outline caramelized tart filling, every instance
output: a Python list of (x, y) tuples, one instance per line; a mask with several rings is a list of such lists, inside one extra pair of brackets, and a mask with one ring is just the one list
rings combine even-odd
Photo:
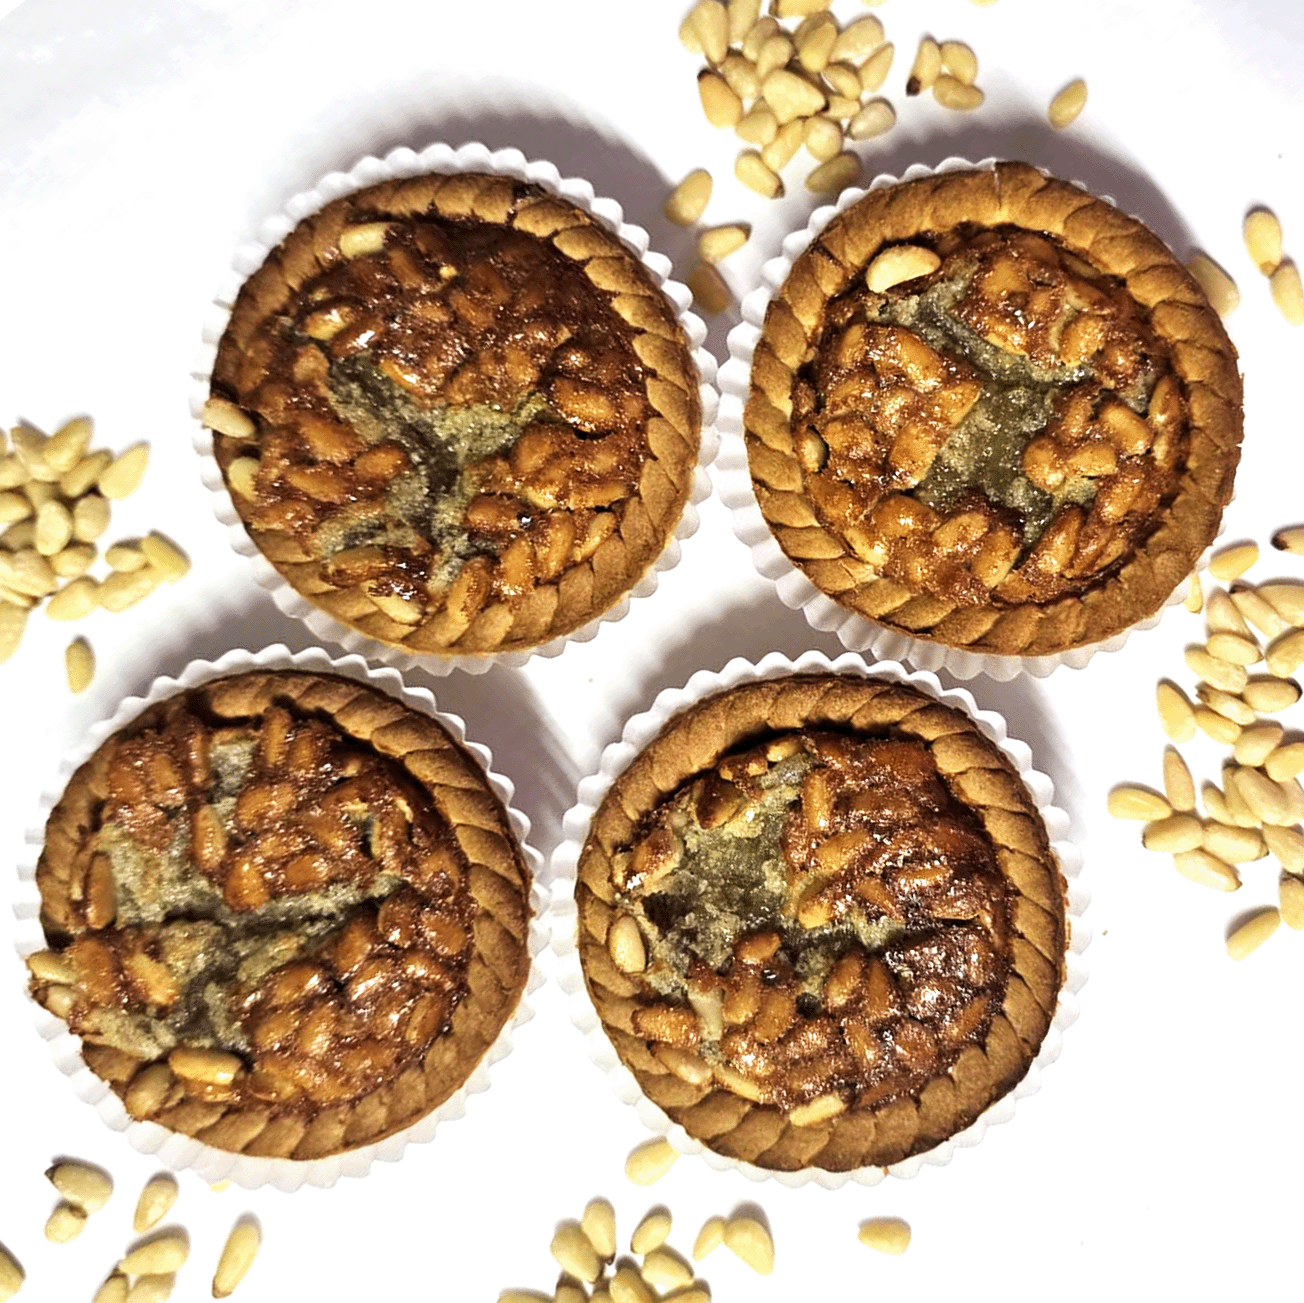
[(630, 851), (615, 862), (621, 877), (615, 906), (636, 921), (647, 954), (633, 1029), (697, 1055), (717, 1078), (752, 1100), (790, 1110), (816, 1099), (866, 1108), (917, 1092), (983, 1036), (1004, 994), (1009, 964), (1008, 890), (990, 840), (974, 813), (950, 792), (924, 743), (914, 739), (811, 731), (782, 734), (727, 756), (711, 771), (691, 781), (646, 818)]
[(1045, 602), (1084, 591), (1122, 567), (1155, 527), (1157, 512), (1175, 496), (1188, 442), (1187, 406), (1167, 348), (1122, 282), (1097, 270), (1053, 239), (1014, 227), (985, 228), (964, 224), (944, 233), (916, 236), (910, 243), (934, 254), (935, 270), (875, 293), (861, 277), (828, 304), (821, 333), (794, 386), (793, 432), (807, 487), (822, 523), (843, 538), (851, 552), (903, 586), (964, 604)]

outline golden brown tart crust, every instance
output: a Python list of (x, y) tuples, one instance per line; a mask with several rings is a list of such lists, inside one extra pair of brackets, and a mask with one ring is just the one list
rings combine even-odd
[(968, 716), (905, 684), (870, 678), (815, 673), (744, 685), (705, 700), (672, 720), (615, 781), (596, 814), (577, 869), (578, 947), (588, 989), (617, 1053), (649, 1097), (692, 1136), (720, 1154), (775, 1170), (843, 1170), (889, 1164), (929, 1149), (965, 1127), (1025, 1075), (1049, 1027), (1063, 980), (1067, 928), (1063, 879), (1036, 806), (1010, 763)]
[(296, 227), (241, 289), (217, 353), (206, 419), (234, 503), (257, 546), (295, 589), (344, 623), (370, 637), (417, 652), (480, 654), (528, 648), (573, 631), (614, 605), (654, 563), (677, 526), (691, 486), (700, 440), (699, 380), (676, 311), (636, 256), (583, 209), (535, 185), (504, 176), (470, 173), (386, 182), (334, 201)]
[[(954, 171), (873, 191), (833, 219), (800, 257), (770, 304), (755, 352), (745, 422), (750, 468), (761, 511), (783, 550), (817, 587), (845, 607), (898, 631), (979, 653), (1050, 655), (1107, 639), (1159, 610), (1214, 537), (1231, 493), (1242, 433), (1241, 384), (1233, 346), (1196, 282), (1147, 228), (1086, 191), (1019, 163), (997, 163), (992, 169)], [(875, 276), (875, 259), (902, 248), (917, 251), (918, 269), (904, 282)]]
[[(509, 1019), (523, 992), (529, 964), (530, 876), (504, 810), (475, 761), (436, 721), (361, 683), (331, 675), (269, 670), (220, 679), (150, 707), (77, 770), (49, 819), (37, 876), (47, 942), (74, 976), (69, 986), (33, 979), (34, 997), (66, 1017), (89, 1065), (123, 1100), (129, 1113), (225, 1150), (263, 1157), (315, 1159), (378, 1140), (417, 1121), (459, 1089)], [(205, 1080), (208, 1068), (225, 1063), (235, 1074), (229, 1082)]]

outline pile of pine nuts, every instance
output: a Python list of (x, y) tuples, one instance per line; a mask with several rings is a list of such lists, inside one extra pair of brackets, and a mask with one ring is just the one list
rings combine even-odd
[[(188, 573), (190, 561), (172, 541), (158, 533), (109, 545), (102, 556), (110, 572), (98, 580), (88, 573), (100, 555), (97, 543), (109, 528), (112, 503), (137, 491), (148, 465), (149, 445), (140, 442), (116, 457), (106, 450), (89, 450), (93, 429), (90, 418), (76, 417), (48, 436), (31, 426), (19, 425), (0, 437), (0, 664), (18, 650), (30, 612), (43, 602), (49, 619), (75, 621), (101, 609), (119, 613), (136, 604), (165, 582), (174, 582)], [(85, 638), (77, 638), (65, 650), (66, 674), (71, 691), (82, 692), (94, 674), (94, 656)]]
[[(172, 1296), (177, 1274), (190, 1256), (189, 1236), (177, 1225), (155, 1230), (178, 1200), (179, 1186), (174, 1176), (161, 1172), (148, 1180), (138, 1198), (131, 1221), (136, 1240), (93, 1294), (91, 1303), (163, 1303)], [(62, 1198), (46, 1220), (44, 1237), (53, 1244), (67, 1244), (80, 1235), (89, 1217), (107, 1205), (114, 1191), (113, 1179), (105, 1170), (80, 1160), (64, 1158), (52, 1165), (45, 1175)], [(237, 1221), (226, 1240), (212, 1279), (212, 1297), (228, 1298), (251, 1268), (261, 1244), (261, 1232), (256, 1220), (246, 1216)], [(5, 1303), (19, 1292), (25, 1281), (25, 1271), (11, 1252), (0, 1243), (0, 1303)]]
[[(1186, 606), (1206, 615), (1206, 641), (1185, 651), (1186, 665), (1199, 677), (1193, 699), (1168, 679), (1157, 684), (1156, 701), (1162, 729), (1175, 745), (1187, 742), (1200, 732), (1229, 749), (1220, 785), (1208, 781), (1197, 794), (1194, 776), (1174, 745), (1163, 756), (1162, 791), (1131, 783), (1114, 788), (1107, 805), (1114, 817), (1143, 821), (1142, 844), (1149, 850), (1169, 855), (1177, 872), (1200, 885), (1230, 893), (1241, 887), (1241, 866), (1272, 856), (1279, 868), (1278, 905), (1253, 912), (1227, 937), (1227, 952), (1238, 960), (1253, 952), (1285, 922), (1289, 928), (1304, 931), (1304, 792), (1297, 777), (1304, 772), (1304, 741), (1290, 740), (1279, 716), (1301, 700), (1301, 687), (1291, 676), (1304, 665), (1304, 582), (1290, 580), (1251, 585), (1244, 577), (1260, 556), (1256, 543), (1242, 543), (1223, 548), (1210, 559), (1209, 572), (1215, 583), (1206, 595), (1198, 575), (1192, 575)], [(1272, 542), (1282, 551), (1304, 555), (1304, 526), (1280, 530)], [(1262, 664), (1267, 674), (1251, 673)]]
[[(761, 14), (763, 0), (697, 0), (679, 27), (679, 41), (689, 52), (706, 58), (696, 80), (703, 113), (711, 126), (732, 130), (745, 147), (735, 161), (735, 175), (742, 184), (765, 198), (783, 198), (786, 186), (780, 174), (803, 148), (813, 162), (804, 184), (812, 193), (833, 196), (862, 178), (862, 162), (847, 144), (871, 140), (890, 131), (898, 119), (892, 102), (879, 94), (887, 82), (896, 51), (875, 15), (862, 15), (842, 27), (831, 12), (832, 0), (771, 0), (768, 14)], [(977, 84), (979, 61), (973, 49), (962, 41), (922, 37), (903, 88), (908, 98), (928, 94), (944, 108), (964, 112), (980, 108), (986, 97)], [(702, 232), (698, 242), (699, 264), (685, 277), (699, 307), (713, 313), (726, 309), (733, 299), (715, 264), (748, 241), (750, 227), (733, 223)], [(711, 176), (698, 168), (674, 189), (664, 208), (668, 219), (688, 226), (701, 218), (711, 194)], [(1054, 128), (1063, 129), (1078, 117), (1087, 103), (1086, 83), (1079, 77), (1053, 98), (1046, 115)]]

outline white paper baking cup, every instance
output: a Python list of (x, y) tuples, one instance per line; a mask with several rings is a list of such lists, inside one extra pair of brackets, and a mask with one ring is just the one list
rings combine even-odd
[[(898, 663), (884, 661), (868, 666), (862, 657), (847, 652), (834, 660), (812, 650), (794, 661), (773, 652), (756, 664), (735, 657), (718, 672), (698, 670), (683, 687), (663, 689), (648, 710), (628, 720), (620, 740), (605, 747), (597, 772), (580, 782), (576, 802), (563, 820), (563, 839), (551, 858), (549, 927), (558, 980), (568, 996), (572, 1020), (582, 1033), (591, 1057), (622, 1101), (633, 1106), (644, 1125), (683, 1154), (699, 1155), (715, 1171), (738, 1171), (755, 1182), (773, 1181), (791, 1188), (812, 1185), (834, 1190), (850, 1182), (872, 1187), (889, 1177), (912, 1178), (925, 1167), (948, 1164), (957, 1149), (975, 1146), (989, 1127), (1010, 1120), (1018, 1100), (1039, 1090), (1042, 1070), (1059, 1056), (1063, 1033), (1078, 1017), (1077, 994), (1088, 976), (1083, 956), (1091, 936), (1084, 916), (1090, 898), (1078, 878), (1082, 863), (1080, 851), (1068, 839), (1069, 815), (1054, 805), (1051, 779), (1033, 768), (1030, 747), (1008, 736), (1003, 716), (979, 708), (966, 689), (945, 690), (931, 672), (910, 672)], [(578, 861), (594, 815), (612, 783), (674, 716), (703, 699), (742, 684), (804, 673), (837, 673), (906, 683), (973, 717), (985, 737), (1000, 748), (1015, 767), (1036, 804), (1067, 885), (1068, 941), (1065, 958), (1065, 977), (1051, 1025), (1027, 1074), (1006, 1094), (989, 1106), (971, 1125), (927, 1151), (886, 1167), (866, 1167), (843, 1173), (810, 1168), (794, 1172), (774, 1171), (720, 1155), (689, 1135), (642, 1092), (633, 1074), (621, 1063), (587, 992), (576, 943), (577, 921), (574, 892)]]
[(410, 1126), (375, 1143), (316, 1160), (262, 1158), (223, 1151), (154, 1123), (133, 1120), (109, 1085), (88, 1068), (81, 1055), (81, 1039), (70, 1032), (66, 1023), (31, 1000), (34, 1021), (57, 1066), (68, 1076), (78, 1097), (94, 1107), (108, 1127), (124, 1133), (132, 1146), (174, 1170), (192, 1169), (209, 1182), (229, 1180), (250, 1189), (269, 1185), (287, 1192), (305, 1185), (328, 1188), (342, 1177), (363, 1176), (376, 1162), (396, 1162), (410, 1144), (429, 1141), (440, 1125), (464, 1116), (469, 1098), (489, 1088), (491, 1067), (510, 1052), (515, 1029), (533, 1017), (527, 998), (543, 981), (539, 960), (547, 948), (547, 893), (540, 881), (541, 855), (528, 845), (529, 819), (511, 806), (515, 784), (492, 769), (492, 757), (486, 746), (467, 740), (461, 718), (439, 710), (429, 689), (408, 687), (394, 669), (369, 667), (359, 655), (332, 658), (321, 648), (293, 654), (281, 644), (258, 651), (232, 650), (214, 662), (194, 661), (177, 678), (159, 677), (144, 696), (126, 698), (111, 717), (90, 730), (82, 746), (64, 759), (55, 780), (42, 796), (36, 825), (27, 830), (15, 901), (15, 947), (22, 958), (47, 945), (39, 920), (40, 900), (35, 874), (48, 817), (73, 774), (107, 739), (154, 704), (219, 677), (247, 671), (288, 669), (345, 676), (378, 688), (417, 711), (434, 717), (477, 761), (503, 805), (532, 877), (530, 927), (527, 942), (531, 968), (517, 1009), (462, 1086), (442, 1104)]
[(744, 410), (749, 394), (751, 363), (770, 301), (786, 280), (794, 263), (835, 215), (850, 207), (870, 191), (954, 170), (993, 167), (997, 160), (990, 157), (978, 163), (952, 156), (934, 167), (914, 164), (899, 177), (881, 174), (868, 187), (843, 190), (836, 203), (815, 209), (806, 228), (784, 238), (780, 254), (761, 267), (761, 285), (742, 299), (740, 323), (728, 335), (729, 358), (719, 370), (720, 403), (717, 424), (721, 444), (713, 468), (718, 493), (731, 512), (734, 532), (749, 549), (757, 572), (774, 581), (779, 598), (791, 609), (802, 613), (815, 630), (834, 633), (849, 650), (872, 652), (875, 658), (903, 660), (922, 670), (945, 670), (957, 679), (968, 680), (980, 674), (1006, 682), (1024, 673), (1044, 678), (1061, 666), (1083, 668), (1097, 652), (1119, 651), (1133, 632), (1156, 627), (1167, 608), (1181, 601), (1187, 587), (1181, 583), (1159, 611), (1108, 639), (1054, 655), (1024, 657), (972, 652), (914, 636), (879, 624), (835, 602), (812, 583), (787, 557), (764, 519), (753, 491), (744, 438)]
[[(699, 521), (697, 506), (711, 493), (711, 482), (705, 468), (716, 455), (716, 359), (705, 347), (706, 325), (691, 309), (692, 292), (671, 277), (672, 265), (667, 257), (650, 249), (647, 231), (625, 221), (618, 201), (596, 195), (588, 180), (563, 176), (550, 161), (528, 160), (518, 149), (491, 150), (475, 141), (456, 148), (437, 142), (418, 152), (402, 146), (381, 157), (367, 156), (346, 173), (334, 172), (290, 200), (282, 212), (264, 222), (253, 241), (240, 247), (204, 322), (201, 348), (192, 370), (190, 411), (197, 424), (192, 443), (201, 459), (203, 482), (212, 495), (212, 506), (235, 551), (249, 560), (257, 580), (283, 612), (303, 622), (318, 637), (373, 660), (443, 676), (458, 668), (478, 675), (494, 665), (522, 666), (533, 656), (556, 657), (568, 643), (590, 641), (603, 623), (623, 619), (632, 601), (655, 593), (660, 575), (679, 564), (682, 542), (696, 532)], [(702, 425), (698, 462), (681, 519), (662, 553), (624, 597), (576, 631), (530, 649), (481, 655), (417, 653), (373, 639), (341, 622), (296, 591), (257, 548), (233, 504), (214, 454), (211, 432), (202, 425), (202, 408), (208, 398), (216, 352), (241, 286), (300, 221), (336, 199), (381, 182), (432, 173), (450, 174), (468, 171), (498, 173), (538, 185), (588, 212), (636, 255), (677, 312), (699, 379)]]

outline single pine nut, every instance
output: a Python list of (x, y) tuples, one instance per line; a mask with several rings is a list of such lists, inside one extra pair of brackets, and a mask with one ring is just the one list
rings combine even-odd
[(127, 573), (132, 573), (144, 568), (147, 563), (145, 555), (136, 541), (121, 541), (111, 545), (105, 550), (104, 559), (111, 569)]
[(1270, 290), (1272, 298), (1282, 316), (1292, 326), (1304, 325), (1304, 287), (1298, 267), (1292, 260), (1287, 259), (1280, 264), (1270, 277)]
[(941, 71), (941, 63), (940, 48), (933, 38), (925, 36), (920, 42), (906, 85), (906, 95), (914, 96), (931, 89)]
[(1275, 722), (1257, 722), (1244, 729), (1234, 746), (1233, 757), (1237, 763), (1244, 766), (1255, 767), (1261, 765), (1280, 743), (1284, 733), (1282, 725)]
[(808, 190), (818, 194), (836, 194), (857, 182), (861, 174), (861, 162), (857, 154), (849, 152), (843, 152), (816, 167), (807, 177), (805, 183)]
[(57, 586), (57, 578), (47, 559), (36, 552), (33, 547), (13, 553), (0, 553), (0, 582), (19, 593), (38, 598), (43, 597), (54, 591)]
[(859, 73), (850, 63), (830, 63), (823, 71), (822, 76), (825, 83), (839, 96), (859, 101), (862, 91)]
[[(783, 183), (777, 174), (765, 161), (762, 156), (754, 151), (745, 151), (738, 156), (735, 165), (735, 174), (738, 180), (755, 192), (767, 198), (775, 198), (782, 197), (784, 193)], [(801, 130), (800, 124), (791, 124), (797, 126), (799, 134)]]
[(678, 1152), (665, 1139), (653, 1139), (635, 1148), (628, 1157), (625, 1164), (625, 1175), (634, 1184), (644, 1186), (653, 1184), (667, 1173), (678, 1158)]
[(61, 476), (73, 469), (86, 453), (92, 435), (93, 427), (89, 417), (72, 418), (51, 435), (44, 446), (43, 452), (46, 463)]
[(936, 78), (932, 87), (935, 100), (944, 107), (959, 111), (971, 111), (981, 106), (985, 99), (985, 94), (980, 88), (966, 83), (948, 74), (941, 74)]
[(1203, 591), (1198, 573), (1192, 573), (1189, 579), (1188, 593), (1184, 601), (1185, 608), (1192, 613), (1199, 613), (1203, 608)]
[(658, 1208), (651, 1211), (642, 1219), (631, 1236), (630, 1248), (635, 1254), (646, 1255), (665, 1244), (672, 1228), (672, 1217), (666, 1209)]
[(67, 498), (75, 499), (80, 497), (95, 483), (99, 476), (112, 462), (112, 454), (105, 450), (100, 450), (86, 455), (69, 471), (59, 479), (59, 490)]
[(1285, 818), (1285, 823), (1291, 826), (1304, 820), (1304, 788), (1296, 778), (1285, 778), (1277, 780), (1273, 780), (1282, 793), (1287, 806)]
[(85, 691), (93, 680), (95, 668), (94, 654), (90, 646), (84, 638), (77, 638), (72, 641), (65, 650), (65, 670), (68, 687), (75, 695)]
[(1265, 659), (1269, 671), (1275, 676), (1283, 679), (1294, 673), (1304, 662), (1304, 629), (1298, 629), (1282, 634), (1269, 645)]
[(1246, 828), (1211, 820), (1204, 825), (1202, 848), (1230, 864), (1254, 862), (1267, 854), (1266, 844), (1260, 831), (1256, 828)]
[(1142, 842), (1146, 849), (1162, 853), (1173, 854), (1194, 849), (1200, 846), (1203, 838), (1203, 831), (1199, 820), (1192, 815), (1179, 813), (1171, 815), (1148, 824), (1143, 831)]
[(883, 24), (875, 15), (865, 15), (848, 24), (837, 37), (832, 48), (831, 59), (835, 61), (861, 59), (879, 48), (884, 40), (885, 34)]
[(1248, 681), (1242, 694), (1247, 703), (1261, 714), (1276, 713), (1286, 709), (1295, 704), (1301, 697), (1301, 689), (1292, 679), (1283, 678), (1253, 678)]
[(1235, 960), (1243, 960), (1256, 950), (1277, 931), (1282, 919), (1277, 908), (1271, 907), (1253, 915), (1233, 931), (1227, 938), (1226, 947), (1228, 955)]
[(258, 1224), (252, 1218), (244, 1218), (237, 1222), (229, 1234), (222, 1250), (212, 1283), (212, 1297), (223, 1298), (229, 1296), (241, 1282), (253, 1264), (261, 1245), (261, 1232)]
[[(761, 149), (760, 156), (763, 163), (775, 173), (781, 171), (795, 156), (804, 139), (804, 125), (800, 120), (780, 125), (773, 140)], [(784, 192), (780, 181), (776, 197), (782, 197)], [(764, 189), (758, 193), (767, 194)]]
[(1235, 870), (1216, 855), (1200, 847), (1173, 854), (1174, 867), (1184, 877), (1198, 885), (1226, 892), (1237, 890), (1242, 884)]
[(119, 613), (135, 605), (153, 592), (162, 580), (150, 567), (133, 573), (113, 572), (98, 585), (98, 598), (102, 608), (113, 613)]
[(693, 296), (694, 304), (705, 312), (716, 314), (727, 310), (733, 302), (732, 294), (719, 272), (714, 267), (707, 264), (698, 264), (685, 280)]
[(1198, 251), (1187, 260), (1186, 267), (1200, 286), (1214, 311), (1221, 317), (1229, 316), (1240, 304), (1240, 294), (1235, 282), (1222, 267), (1202, 251)]
[(0, 524), (12, 524), (30, 518), (33, 514), (32, 504), (24, 494), (11, 490), (0, 492)]
[(1088, 96), (1087, 85), (1083, 79), (1079, 78), (1069, 83), (1053, 97), (1049, 105), (1047, 115), (1050, 125), (1057, 130), (1062, 130), (1071, 124), (1081, 113), (1086, 105)]
[(1254, 629), (1270, 639), (1285, 631), (1288, 626), (1281, 616), (1260, 594), (1256, 589), (1244, 587), (1235, 589), (1230, 593), (1230, 599), (1237, 610)]
[(1281, 263), (1283, 255), (1283, 243), (1281, 226), (1274, 213), (1265, 208), (1254, 208), (1247, 213), (1243, 223), (1243, 237), (1246, 249), (1252, 260), (1263, 275), (1271, 276)]
[(761, 1222), (749, 1216), (736, 1216), (728, 1219), (724, 1228), (724, 1244), (759, 1275), (769, 1275), (773, 1273), (775, 1257), (773, 1241), (768, 1230)]
[(857, 1235), (859, 1242), (880, 1252), (892, 1255), (902, 1255), (909, 1246), (911, 1235), (909, 1224), (902, 1219), (891, 1217), (875, 1217), (862, 1222)]
[(129, 1283), (127, 1277), (114, 1271), (101, 1285), (92, 1298), (92, 1303), (126, 1303), (128, 1297)]
[(102, 1169), (86, 1163), (69, 1160), (51, 1166), (45, 1173), (46, 1177), (63, 1198), (88, 1214), (96, 1212), (105, 1206), (112, 1195), (113, 1183), (108, 1173)]
[(821, 14), (822, 21), (817, 21), (800, 34), (796, 42), (799, 65), (809, 73), (821, 73), (832, 59), (832, 51), (839, 35), (837, 24), (829, 14)]
[(256, 495), (256, 476), (261, 463), (254, 457), (240, 457), (233, 460), (227, 468), (226, 475), (228, 484), (232, 492), (246, 499), (252, 500)]
[(1276, 783), (1256, 769), (1238, 766), (1229, 772), (1225, 783), (1229, 791), (1234, 790), (1253, 814), (1264, 824), (1287, 825), (1293, 822), (1288, 816), (1290, 808), (1288, 797)]
[(781, 18), (799, 17), (803, 18), (829, 9), (833, 0), (773, 0), (772, 7), (772, 12)]
[(762, 105), (748, 111), (734, 128), (735, 134), (738, 138), (746, 143), (761, 146), (767, 145), (774, 140), (778, 132), (778, 121), (772, 111)]
[(578, 1221), (568, 1221), (560, 1224), (553, 1235), (550, 1245), (550, 1254), (562, 1269), (583, 1282), (590, 1283), (596, 1280), (602, 1269), (601, 1259)]
[(696, 222), (705, 210), (712, 194), (712, 176), (707, 170), (698, 168), (689, 173), (671, 192), (664, 203), (663, 212), (666, 218), (677, 225), (686, 226)]
[(99, 607), (98, 588), (92, 579), (82, 576), (66, 584), (50, 598), (46, 606), (46, 612), (49, 618), (59, 621), (81, 620)]
[(1304, 930), (1304, 879), (1291, 874), (1283, 874), (1279, 881), (1279, 911), (1282, 921), (1293, 930)]
[(13, 601), (3, 600), (0, 604), (0, 665), (10, 659), (19, 647), (28, 616), (27, 610)]
[(1256, 712), (1239, 697), (1211, 686), (1205, 682), (1197, 687), (1197, 695), (1201, 702), (1219, 714), (1243, 727), (1254, 724), (1257, 719)]
[[(1235, 826), (1254, 829), (1261, 829), (1263, 820), (1254, 812), (1246, 802), (1239, 786), (1231, 780), (1233, 769), (1230, 765), (1224, 768), (1224, 797), (1227, 816), (1227, 821)], [(1215, 817), (1222, 818), (1220, 813)]]
[(886, 99), (873, 99), (864, 105), (851, 120), (847, 128), (847, 137), (857, 141), (875, 138), (887, 132), (895, 125), (896, 115), (892, 106)]
[(748, 30), (741, 43), (741, 52), (753, 62), (757, 62), (761, 51), (765, 44), (776, 35), (781, 35), (782, 31), (776, 19), (767, 15), (757, 19)]
[(694, 1280), (692, 1268), (678, 1253), (667, 1247), (658, 1246), (647, 1252), (642, 1267), (643, 1279), (661, 1295), (675, 1297), (670, 1292), (691, 1286)]
[(346, 227), (339, 233), (338, 246), (343, 258), (351, 259), (379, 252), (383, 248), (390, 226), (388, 222), (379, 221)]
[(831, 1093), (816, 1097), (791, 1109), (788, 1116), (789, 1124), (798, 1127), (818, 1124), (840, 1114), (846, 1110), (846, 1102), (840, 1096)]
[(613, 1260), (617, 1249), (616, 1217), (613, 1205), (605, 1199), (595, 1198), (587, 1203), (580, 1219), (580, 1225), (593, 1248), (604, 1261)]
[(1163, 819), (1174, 812), (1166, 798), (1146, 788), (1133, 785), (1123, 785), (1112, 790), (1109, 794), (1107, 804), (1108, 811), (1115, 818), (1150, 822)]
[(718, 65), (724, 58), (729, 45), (729, 17), (724, 5), (718, 0), (699, 0), (688, 16), (687, 25), (697, 43), (697, 49), (713, 64)]
[(48, 950), (39, 950), (26, 957), (25, 963), (33, 977), (42, 982), (70, 985), (76, 984), (76, 972), (67, 958), (58, 951)]
[(135, 492), (144, 477), (149, 457), (149, 445), (141, 442), (121, 454), (98, 476), (97, 484), (101, 494), (106, 498), (113, 500), (123, 499)]
[(795, 55), (795, 46), (786, 33), (778, 32), (766, 39), (755, 58), (757, 72), (763, 83), (766, 77), (776, 70), (786, 67)]
[(860, 65), (860, 76), (862, 92), (866, 94), (876, 94), (886, 82), (894, 58), (895, 48), (892, 43), (887, 43), (872, 54)]
[(171, 540), (154, 531), (140, 540), (140, 548), (150, 565), (168, 582), (173, 582), (185, 576), (190, 571), (190, 560)]
[(750, 227), (743, 224), (728, 224), (703, 231), (698, 240), (698, 252), (703, 261), (710, 263), (717, 263), (744, 245), (749, 238)]
[(72, 536), (80, 542), (94, 542), (104, 533), (110, 523), (111, 511), (108, 500), (98, 494), (89, 494), (82, 497), (75, 503), (72, 513), (73, 528)]
[(1173, 747), (1167, 747), (1163, 757), (1163, 779), (1165, 795), (1173, 810), (1179, 812), (1192, 812), (1196, 806), (1196, 791), (1190, 770), (1183, 758)]
[(1262, 652), (1256, 640), (1239, 635), (1227, 633), (1215, 633), (1208, 638), (1205, 645), (1210, 655), (1217, 659), (1233, 665), (1248, 666), (1262, 659)]
[(716, 128), (734, 127), (742, 116), (743, 108), (741, 99), (720, 74), (707, 70), (698, 74), (698, 92), (703, 111), (709, 123)]
[(785, 68), (780, 68), (769, 73), (764, 79), (762, 85), (764, 99), (781, 125), (820, 112), (827, 104), (826, 96), (815, 86), (803, 77)]
[(180, 1046), (168, 1055), (168, 1067), (180, 1077), (213, 1085), (226, 1085), (233, 1081), (242, 1066), (242, 1060), (236, 1055), (221, 1051), (198, 1047)]
[(1241, 725), (1207, 706), (1202, 705), (1195, 708), (1193, 714), (1194, 720), (1198, 728), (1216, 741), (1228, 746), (1233, 745), (1241, 733)]
[(930, 274), (940, 266), (941, 260), (933, 250), (917, 245), (891, 245), (881, 251), (868, 266), (865, 273), (866, 284), (872, 292), (881, 293), (897, 285)]
[(1220, 588), (1216, 588), (1210, 593), (1206, 614), (1206, 626), (1209, 632), (1227, 632), (1236, 633), (1246, 637), (1253, 637), (1253, 632), (1228, 592)]
[(939, 47), (942, 69), (961, 82), (971, 85), (976, 81), (979, 65), (977, 57), (971, 47), (962, 42), (954, 40), (942, 41)]
[(1268, 848), (1284, 869), (1296, 873), (1304, 871), (1304, 835), (1298, 829), (1273, 825), (1265, 825), (1263, 829), (1263, 838)]
[(717, 1215), (708, 1218), (703, 1224), (695, 1238), (692, 1250), (693, 1261), (701, 1261), (724, 1242), (725, 1219)]
[(87, 1222), (87, 1214), (84, 1210), (69, 1203), (60, 1203), (50, 1214), (44, 1226), (44, 1236), (50, 1243), (61, 1244), (70, 1242), (80, 1235)]
[(1304, 772), (1304, 743), (1296, 742), (1277, 747), (1263, 762), (1263, 767), (1269, 777), (1275, 781), (1282, 782), (1292, 779)]
[(128, 1275), (160, 1275), (177, 1271), (184, 1265), (189, 1255), (189, 1240), (181, 1230), (170, 1229), (135, 1247), (119, 1262), (118, 1269)]
[(133, 1213), (133, 1230), (139, 1235), (150, 1230), (166, 1216), (177, 1200), (179, 1189), (176, 1178), (164, 1172), (151, 1177), (142, 1190)]
[(25, 1273), (20, 1263), (4, 1245), (0, 1243), (0, 1303), (6, 1303), (18, 1293), (25, 1281)]
[(656, 1294), (633, 1266), (623, 1266), (616, 1271), (609, 1281), (607, 1286), (611, 1303), (656, 1303)]
[(837, 155), (841, 150), (843, 141), (843, 132), (840, 124), (827, 116), (817, 115), (809, 118), (805, 121), (804, 136), (805, 147), (812, 157), (820, 161), (827, 161)]
[(728, 28), (728, 38), (731, 43), (737, 44), (742, 42), (759, 17), (762, 0), (728, 0), (727, 8)]
[(1250, 542), (1230, 545), (1221, 549), (1211, 557), (1208, 568), (1211, 575), (1223, 582), (1230, 582), (1240, 577), (1258, 560), (1259, 552), (1257, 544)]
[(11, 436), (14, 452), (25, 469), (29, 478), (40, 482), (53, 483), (59, 479), (59, 473), (47, 463), (44, 453), (47, 437), (39, 431), (31, 427), (19, 426), (11, 429)]
[(1281, 529), (1274, 536), (1272, 541), (1275, 548), (1296, 555), (1304, 555), (1304, 526), (1293, 526)]
[(1304, 626), (1304, 584), (1293, 582), (1275, 582), (1261, 585), (1257, 592), (1289, 626), (1296, 627)]
[(204, 426), (217, 432), (239, 440), (248, 439), (255, 433), (256, 426), (246, 412), (235, 404), (221, 397), (210, 397), (204, 404), (201, 414), (201, 419)]

